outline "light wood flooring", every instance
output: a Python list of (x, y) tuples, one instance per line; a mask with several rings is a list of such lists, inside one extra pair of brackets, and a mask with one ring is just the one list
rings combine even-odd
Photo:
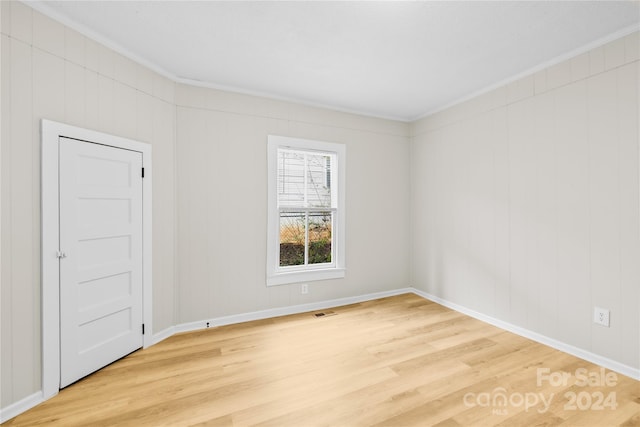
[[(138, 351), (63, 390), (57, 396), (4, 424), (8, 426), (234, 426), (447, 426), (523, 426), (582, 425), (587, 426), (640, 425), (640, 382), (612, 372), (616, 385), (581, 385), (582, 374), (600, 377), (602, 368), (409, 294), (326, 310), (322, 318), (306, 313), (176, 335), (152, 347)], [(538, 368), (545, 369), (554, 378), (566, 372), (567, 385), (554, 386), (544, 379), (538, 386)]]

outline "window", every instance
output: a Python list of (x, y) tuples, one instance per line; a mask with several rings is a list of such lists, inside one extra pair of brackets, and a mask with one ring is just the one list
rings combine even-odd
[(269, 135), (268, 140), (268, 221), (267, 286), (299, 282), (339, 278), (344, 277), (344, 190), (345, 146), (340, 144)]

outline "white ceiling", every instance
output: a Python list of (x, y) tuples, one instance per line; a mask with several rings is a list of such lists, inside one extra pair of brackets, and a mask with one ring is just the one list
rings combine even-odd
[(413, 120), (533, 70), (640, 27), (640, 1), (450, 2), (281, 2), (101, 1), (47, 1), (30, 2), (34, 7), (131, 57), (177, 80), (230, 90), (267, 96), (375, 116), (404, 120)]

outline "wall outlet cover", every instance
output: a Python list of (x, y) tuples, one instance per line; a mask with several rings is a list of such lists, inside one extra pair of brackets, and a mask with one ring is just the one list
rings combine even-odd
[(610, 311), (607, 309), (602, 308), (598, 307), (594, 307), (594, 323), (599, 324), (603, 326), (609, 327), (610, 325)]

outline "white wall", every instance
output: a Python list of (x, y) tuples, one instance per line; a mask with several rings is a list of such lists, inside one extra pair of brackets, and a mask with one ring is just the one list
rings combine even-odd
[[(2, 42), (1, 100), (2, 104), (1, 179), (0, 293), (1, 311), (0, 360), (0, 408), (5, 408), (41, 390), (40, 271), (40, 119), (45, 118), (151, 143), (153, 147), (153, 284), (154, 334), (181, 323), (226, 315), (406, 287), (409, 281), (409, 214), (408, 125), (286, 103), (187, 86), (178, 85), (20, 3), (3, 1), (0, 6)], [(301, 296), (297, 286), (266, 287), (266, 136), (271, 133), (347, 143), (349, 169), (347, 179), (347, 277), (342, 280), (310, 284), (310, 294)], [(377, 268), (382, 262), (387, 267), (382, 271)]]
[(38, 13), (22, 3), (1, 1), (2, 64), (1, 99), (2, 104), (1, 177), (1, 264), (0, 287), (1, 313), (0, 350), (0, 407), (4, 407), (38, 391), (41, 385), (40, 278), (40, 119), (46, 118), (151, 143), (153, 147), (154, 223), (153, 271), (154, 279), (154, 328), (159, 331), (174, 324), (175, 172), (175, 126), (174, 83), (153, 73), (118, 54)]
[[(407, 286), (409, 282), (409, 211), (408, 124), (313, 108), (279, 101), (182, 85), (178, 85), (176, 93), (177, 114), (178, 226), (178, 262), (177, 319), (179, 323), (395, 289)], [(269, 134), (307, 138), (347, 144), (346, 204), (346, 279), (309, 283), (309, 294), (301, 296), (299, 284), (266, 287), (267, 183), (267, 138)]]
[[(40, 118), (47, 118), (151, 143), (153, 147), (154, 223), (154, 334), (179, 324), (222, 316), (402, 288), (410, 283), (427, 292), (638, 368), (640, 257), (638, 199), (638, 39), (631, 36), (411, 125), (174, 83), (19, 3), (3, 1), (0, 5), (1, 24), (0, 265), (0, 408), (6, 407), (40, 390)], [(311, 284), (309, 295), (301, 295), (296, 285), (266, 287), (266, 136), (272, 134), (347, 143), (347, 278)], [(612, 309), (612, 328), (606, 329), (591, 325), (591, 309), (596, 304)]]
[[(412, 124), (411, 144), (412, 286), (449, 301), (530, 330), (636, 369), (640, 368), (640, 282), (638, 84), (639, 34), (635, 33)], [(611, 328), (605, 328), (592, 323), (593, 306), (611, 309)]]

